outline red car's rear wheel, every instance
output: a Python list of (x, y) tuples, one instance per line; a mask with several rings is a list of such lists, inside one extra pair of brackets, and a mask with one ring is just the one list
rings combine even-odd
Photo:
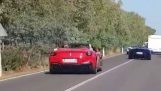
[(97, 68), (95, 67), (96, 68), (92, 68), (91, 71), (92, 74), (96, 74), (97, 72)]
[(97, 67), (98, 69), (98, 63), (97, 62), (99, 61), (97, 61), (95, 66), (94, 67), (92, 63), (90, 66), (90, 69), (92, 74), (96, 74), (98, 70)]
[(59, 69), (55, 67), (57, 66), (51, 65), (50, 65), (49, 72), (52, 74), (56, 73), (60, 73), (62, 71)]

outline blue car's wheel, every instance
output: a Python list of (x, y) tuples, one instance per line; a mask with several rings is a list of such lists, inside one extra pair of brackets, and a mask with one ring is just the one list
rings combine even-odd
[(149, 56), (148, 55), (147, 60), (151, 60), (151, 56)]
[(129, 53), (128, 59), (133, 59), (134, 58), (132, 54), (131, 56)]

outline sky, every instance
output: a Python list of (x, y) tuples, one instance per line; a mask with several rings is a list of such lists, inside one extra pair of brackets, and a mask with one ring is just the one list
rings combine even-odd
[(155, 29), (156, 30), (156, 34), (161, 35), (161, 0), (122, 0), (123, 3), (122, 8), (127, 11), (132, 11), (137, 13), (143, 17), (144, 17), (146, 21), (146, 25), (147, 25)]

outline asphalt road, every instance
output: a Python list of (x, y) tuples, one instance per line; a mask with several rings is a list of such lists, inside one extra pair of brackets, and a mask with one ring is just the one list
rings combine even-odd
[(161, 91), (161, 56), (157, 55), (153, 56), (151, 61), (145, 60), (129, 60), (126, 55), (120, 55), (120, 56), (109, 58), (103, 61), (103, 71), (98, 73), (97, 75), (91, 74), (50, 74), (47, 72), (19, 78), (0, 82), (0, 91)]

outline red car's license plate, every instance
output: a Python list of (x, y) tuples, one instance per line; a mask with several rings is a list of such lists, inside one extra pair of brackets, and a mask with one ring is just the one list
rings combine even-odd
[(63, 62), (66, 63), (77, 63), (77, 59), (63, 59)]

